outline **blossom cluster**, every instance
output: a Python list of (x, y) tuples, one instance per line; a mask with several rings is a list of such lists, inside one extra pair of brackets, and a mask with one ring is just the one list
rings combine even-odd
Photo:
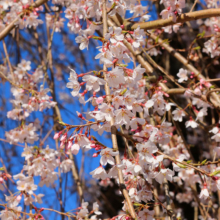
[[(45, 109), (50, 108), (55, 106), (56, 102), (52, 101), (50, 96), (47, 93), (51, 90), (47, 88), (43, 89), (43, 84), (41, 84), (39, 91), (38, 90), (38, 86), (40, 82), (42, 82), (43, 76), (43, 72), (41, 67), (36, 69), (32, 74), (27, 72), (31, 70), (31, 61), (22, 60), (21, 64), (18, 64), (13, 73), (9, 76), (13, 84), (11, 90), (12, 94), (15, 98), (10, 101), (13, 105), (13, 110), (7, 112), (7, 117), (13, 120), (18, 120), (22, 122), (28, 117), (29, 117), (32, 112), (37, 111), (42, 111)], [(41, 126), (39, 124), (39, 120), (36, 120), (35, 122), (28, 125), (22, 124), (18, 127), (6, 133), (7, 140), (11, 143), (21, 142), (22, 143), (26, 142), (32, 144), (39, 139), (36, 133), (37, 129)]]
[[(89, 49), (92, 39), (101, 42), (97, 48), (95, 58), (104, 66), (103, 70), (91, 70), (85, 73), (77, 73), (74, 69), (70, 69), (70, 76), (66, 85), (73, 97), (78, 99), (80, 104), (91, 107), (85, 112), (75, 112), (82, 123), (78, 125), (72, 125), (59, 121), (63, 128), (55, 133), (54, 138), (58, 146), (56, 150), (50, 147), (34, 146), (35, 142), (39, 140), (38, 131), (41, 126), (39, 120), (26, 124), (26, 120), (33, 112), (42, 111), (55, 107), (56, 103), (50, 95), (50, 89), (45, 88), (45, 74), (42, 66), (31, 72), (31, 62), (23, 59), (16, 67), (2, 70), (5, 77), (11, 84), (12, 101), (13, 109), (7, 112), (7, 117), (20, 123), (18, 127), (4, 133), (9, 144), (26, 143), (22, 155), (25, 161), (21, 172), (13, 176), (18, 192), (6, 197), (7, 208), (0, 212), (1, 219), (18, 219), (17, 213), (23, 211), (20, 205), (22, 198), (26, 206), (34, 206), (35, 210), (34, 219), (43, 219), (42, 209), (36, 208), (34, 203), (41, 204), (44, 195), (36, 193), (37, 189), (44, 186), (49, 187), (59, 178), (58, 169), (65, 174), (75, 167), (70, 156), (78, 154), (80, 150), (93, 152), (93, 157), (99, 159), (99, 166), (89, 173), (102, 186), (111, 186), (113, 182), (120, 186), (123, 184), (128, 195), (123, 202), (122, 212), (112, 219), (132, 219), (132, 207), (138, 220), (149, 220), (170, 215), (170, 211), (165, 196), (171, 198), (170, 204), (175, 199), (180, 203), (190, 203), (192, 207), (206, 205), (210, 202), (216, 207), (216, 201), (212, 195), (220, 189), (220, 170), (216, 161), (220, 156), (220, 148), (218, 144), (220, 140), (220, 122), (214, 123), (208, 129), (213, 146), (212, 155), (207, 152), (203, 157), (214, 157), (213, 162), (205, 160), (199, 163), (195, 161), (182, 131), (178, 128), (178, 124), (184, 122), (185, 129), (197, 133), (200, 126), (205, 127), (205, 119), (209, 112), (215, 107), (215, 103), (210, 98), (213, 88), (209, 80), (185, 68), (180, 68), (172, 80), (179, 88), (184, 89), (183, 99), (188, 103), (184, 106), (180, 106), (169, 97), (167, 86), (167, 79), (155, 76), (155, 81), (148, 80), (148, 68), (142, 63), (137, 65), (134, 55), (141, 56), (143, 51), (149, 56), (157, 56), (162, 53), (156, 46), (156, 42), (149, 37), (150, 33), (138, 27), (133, 30), (128, 30), (122, 25), (111, 25), (111, 18), (116, 15), (125, 18), (126, 12), (132, 13), (131, 20), (141, 17), (140, 21), (148, 21), (147, 7), (142, 5), (140, 1), (132, 0), (110, 0), (106, 2), (107, 18), (110, 22), (107, 32), (97, 37), (96, 31), (101, 32), (106, 21), (103, 16), (103, 2), (96, 0), (75, 1), (65, 0), (53, 0), (52, 4), (58, 4), (65, 8), (64, 13), (68, 23), (69, 30), (77, 34), (75, 40), (79, 45), (79, 50)], [(33, 8), (30, 0), (2, 0), (0, 4), (0, 12), (3, 17), (0, 22), (0, 32), (19, 14), (24, 13), (17, 20), (16, 24), (21, 30), (25, 27), (36, 27), (43, 22), (39, 17), (38, 11), (44, 7)], [(211, 24), (206, 34), (214, 34), (204, 45), (203, 52), (213, 58), (220, 56), (219, 40), (217, 35), (219, 31), (218, 18), (208, 18), (205, 25)], [(185, 7), (185, 0), (161, 0), (165, 8), (161, 13), (163, 20), (172, 17), (175, 23)], [(75, 214), (75, 219), (97, 219), (102, 213), (97, 202), (93, 203), (92, 211), (89, 211), (87, 202), (82, 201), (81, 206)], [(54, 32), (60, 32), (64, 25), (64, 18), (47, 13), (45, 17), (48, 27), (54, 28)], [(105, 132), (113, 135), (113, 148), (104, 145), (91, 135), (91, 129), (101, 135)], [(114, 138), (117, 134), (126, 139), (123, 157), (114, 142)], [(12, 178), (9, 174), (2, 172), (0, 176), (0, 190), (4, 191), (7, 178)], [(163, 27), (164, 31), (170, 33), (179, 31), (180, 23), (172, 26)], [(170, 192), (165, 189), (171, 182), (181, 189), (178, 193)], [(159, 199), (154, 191), (156, 184), (162, 185)], [(183, 216), (180, 210), (174, 210), (175, 216)], [(54, 12), (59, 12), (59, 8), (53, 6)], [(41, 179), (37, 185), (35, 177)], [(162, 213), (156, 211), (157, 204)], [(209, 2), (208, 7), (216, 4)], [(187, 59), (186, 66), (190, 66)], [(195, 196), (197, 189), (199, 194)], [(135, 210), (134, 206), (140, 207)]]

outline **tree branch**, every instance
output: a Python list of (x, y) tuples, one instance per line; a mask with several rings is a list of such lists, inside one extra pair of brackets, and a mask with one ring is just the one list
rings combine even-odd
[(216, 17), (220, 16), (220, 9), (205, 9), (207, 10), (203, 10), (181, 14), (181, 15), (177, 17), (176, 22), (173, 21), (173, 17), (171, 17), (167, 19), (161, 19), (153, 21), (145, 22), (134, 23), (127, 21), (129, 20), (124, 20), (124, 22), (123, 24), (126, 30), (133, 30), (139, 27), (142, 29), (146, 29), (147, 30), (160, 28), (172, 25), (179, 23), (183, 23), (189, 21), (201, 19), (205, 18)]

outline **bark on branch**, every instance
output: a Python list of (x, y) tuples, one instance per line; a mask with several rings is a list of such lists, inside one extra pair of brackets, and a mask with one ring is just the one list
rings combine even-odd
[(176, 22), (173, 21), (173, 17), (171, 17), (167, 19), (161, 19), (153, 21), (145, 22), (134, 23), (126, 20), (125, 19), (123, 24), (126, 30), (133, 30), (139, 27), (139, 25), (141, 29), (145, 29), (147, 30), (165, 27), (171, 25), (173, 25), (179, 23), (183, 23), (189, 21), (201, 19), (205, 18), (216, 17), (220, 16), (220, 9), (205, 9), (207, 10), (203, 10), (192, 12), (181, 14), (181, 15), (177, 17)]

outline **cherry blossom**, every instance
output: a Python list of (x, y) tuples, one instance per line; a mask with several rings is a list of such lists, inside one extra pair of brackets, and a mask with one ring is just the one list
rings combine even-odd
[[(3, 162), (0, 174), (0, 189), (6, 195), (4, 208), (0, 213), (0, 219), (14, 219), (23, 218), (26, 211), (21, 205), (23, 203), (36, 211), (29, 214), (30, 219), (44, 219), (45, 195), (37, 191), (42, 187), (53, 187), (62, 183), (62, 173), (72, 172), (81, 201), (80, 207), (67, 213), (59, 212), (69, 218), (74, 217), (79, 220), (88, 219), (100, 219), (106, 214), (101, 202), (98, 187), (120, 189), (115, 194), (121, 195), (123, 207), (117, 215), (111, 218), (116, 220), (168, 218), (175, 214), (175, 218), (184, 218), (182, 212), (175, 203), (187, 203), (192, 207), (207, 207), (206, 214), (212, 219), (216, 214), (210, 207), (209, 203), (215, 206), (215, 198), (220, 187), (218, 160), (220, 156), (220, 137), (219, 122), (217, 118), (219, 107), (218, 70), (220, 19), (210, 15), (208, 10), (202, 10), (197, 15), (194, 5), (187, 19), (182, 14), (185, 7), (185, 0), (161, 0), (164, 10), (157, 12), (163, 20), (148, 23), (151, 8), (144, 5), (142, 1), (130, 0), (109, 0), (102, 2), (97, 0), (71, 1), (53, 0), (49, 3), (26, 0), (15, 1), (11, 0), (1, 0), (0, 5), (0, 24), (1, 40), (7, 35), (12, 35), (16, 40), (16, 48), (22, 43), (22, 53), (17, 61), (3, 46), (5, 58), (0, 66), (0, 76), (2, 84), (10, 85), (10, 101), (11, 105), (7, 105), (7, 120), (14, 121), (11, 128), (5, 131), (5, 142), (23, 147), (20, 153), (23, 163), (19, 173), (11, 177), (12, 169), (7, 170)], [(74, 51), (88, 49), (91, 60), (96, 59), (95, 68), (84, 60), (85, 66), (78, 62), (78, 54), (74, 59), (74, 63), (67, 62), (69, 53), (56, 47), (56, 57), (52, 53), (54, 35), (61, 36), (66, 46), (72, 31)], [(82, 182), (82, 168), (76, 169), (74, 154), (79, 158), (81, 148), (85, 164), (93, 164), (86, 157), (91, 155), (91, 160), (96, 160), (98, 165), (89, 173), (95, 180)], [(23, 52), (26, 48), (20, 29), (28, 29), (34, 40), (38, 54), (35, 60)], [(188, 49), (171, 48), (176, 44), (171, 34), (174, 30), (183, 45), (188, 45)], [(42, 37), (38, 27), (43, 28), (46, 24), (48, 45), (40, 45)], [(183, 23), (203, 17), (203, 20), (197, 20), (196, 31), (193, 25), (190, 30)], [(218, 8), (217, 1), (206, 0), (207, 8)], [(69, 114), (73, 110), (76, 118), (61, 117), (64, 108)], [(89, 203), (94, 197), (95, 201), (91, 205), (83, 200), (88, 191), (93, 191), (89, 197)], [(200, 186), (201, 190), (199, 195), (195, 197), (193, 186)], [(15, 180), (15, 186), (11, 193), (7, 187)], [(74, 109), (65, 104), (67, 99), (74, 104)], [(101, 140), (111, 136), (113, 144)], [(175, 59), (179, 60), (170, 67), (170, 60)], [(48, 146), (50, 136), (55, 144)], [(69, 70), (69, 79), (66, 75), (66, 66)], [(67, 78), (68, 82), (64, 84), (60, 81)], [(51, 126), (51, 130), (47, 134), (45, 130)], [(118, 140), (119, 135), (124, 144)], [(82, 52), (82, 57), (88, 55)], [(200, 198), (199, 204), (195, 198)], [(166, 56), (166, 63), (162, 58)], [(64, 91), (68, 87), (69, 93)], [(160, 191), (156, 186), (160, 184)], [(110, 201), (107, 196), (105, 201)], [(79, 194), (83, 190), (84, 195)]]
[(113, 152), (113, 150), (109, 148), (104, 148), (106, 149), (101, 150), (100, 156), (101, 155), (100, 163), (104, 166), (108, 163), (112, 165), (114, 165), (115, 164), (113, 156), (119, 155), (118, 154), (118, 152)]
[(182, 68), (181, 68), (177, 74), (178, 78), (179, 76), (178, 82), (181, 83), (188, 80), (188, 71)]

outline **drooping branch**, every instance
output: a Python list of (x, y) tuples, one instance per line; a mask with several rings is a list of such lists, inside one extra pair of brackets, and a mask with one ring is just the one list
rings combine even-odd
[[(119, 180), (120, 188), (124, 196), (128, 206), (128, 208), (133, 219), (136, 219), (136, 216), (134, 208), (130, 198), (127, 190), (126, 189), (124, 182), (123, 174), (121, 170), (119, 168), (118, 170), (118, 176)], [(117, 129), (114, 124), (115, 124), (113, 117), (111, 121), (110, 120), (111, 130), (111, 136), (112, 140), (113, 148), (116, 152), (118, 152), (117, 135), (116, 137), (117, 131)], [(104, 0), (102, 1), (103, 7), (103, 38), (107, 32), (107, 17), (106, 4), (106, 0)], [(106, 83), (105, 86), (105, 90), (108, 100), (109, 104), (111, 100), (110, 93), (110, 89), (108, 85)], [(120, 156), (119, 154), (115, 156), (116, 163), (117, 165), (121, 164)], [(106, 80), (106, 74), (107, 68), (104, 64), (103, 68), (104, 72), (104, 77)]]
[[(55, 92), (54, 77), (54, 73), (52, 65), (52, 56), (48, 55), (51, 51), (52, 43), (55, 30), (55, 24), (52, 31), (52, 32), (50, 36), (48, 36), (48, 48), (47, 59), (43, 61), (42, 46), (40, 43), (39, 38), (37, 31), (35, 31), (34, 36), (37, 42), (38, 46), (38, 50), (41, 61), (41, 63), (43, 67), (44, 74), (52, 94), (53, 100), (53, 101), (57, 101), (56, 98)], [(76, 163), (74, 156), (70, 152), (70, 159), (71, 159), (73, 163), (71, 168), (73, 177), (76, 184), (76, 186), (79, 197), (80, 202), (82, 202), (83, 198), (83, 190), (79, 176)], [(58, 125), (57, 120), (60, 121), (62, 121), (61, 113), (59, 108), (57, 104), (53, 109), (53, 113), (54, 129), (56, 131), (60, 129), (61, 129), (61, 125)], [(49, 77), (47, 72), (48, 66), (49, 66), (51, 73), (51, 80)], [(60, 202), (62, 208), (62, 199)], [(56, 16), (56, 20), (58, 17), (58, 13)]]

